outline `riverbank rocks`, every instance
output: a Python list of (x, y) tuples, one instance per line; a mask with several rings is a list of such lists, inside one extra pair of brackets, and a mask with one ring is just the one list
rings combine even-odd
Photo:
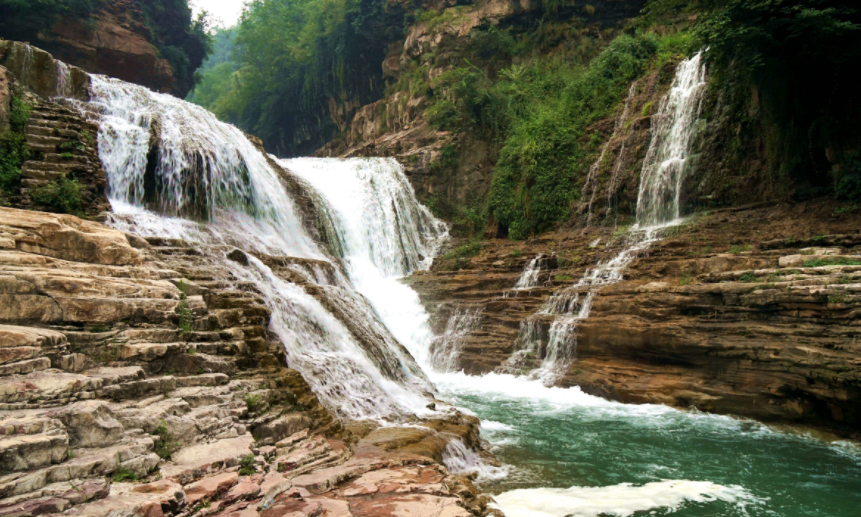
[[(275, 514), (322, 515), (327, 508), (342, 515), (485, 515), (489, 500), (441, 467), (445, 443), (456, 438), (480, 447), (477, 419), (451, 412), (434, 420), (413, 422), (406, 430), (422, 429), (419, 441), (396, 440), (397, 431), (374, 431), (376, 424), (365, 425), (360, 436), (346, 430), (320, 403), (300, 374), (286, 367), (282, 347), (268, 332), (269, 311), (250, 285), (239, 292), (227, 273), (181, 241), (152, 239), (152, 243), (74, 216), (0, 208), (0, 365), (0, 517), (32, 517), (49, 514), (94, 517), (141, 517)], [(181, 329), (177, 309), (185, 304), (191, 313), (190, 328)]]
[[(589, 318), (579, 322), (572, 343), (572, 357), (556, 381), (559, 386), (580, 386), (585, 392), (629, 403), (654, 403), (757, 418), (765, 421), (819, 426), (851, 436), (861, 432), (861, 349), (856, 337), (861, 305), (861, 221), (857, 212), (844, 212), (833, 200), (821, 199), (805, 203), (721, 210), (691, 216), (630, 264), (621, 282), (603, 287), (594, 298)], [(439, 335), (469, 314), (476, 315), (467, 327), (452, 333), (454, 344), (441, 340), (440, 346), (450, 346), (458, 358), (454, 367), (475, 375), (492, 371), (527, 373), (540, 365), (547, 352), (541, 347), (531, 353), (522, 353), (521, 325), (533, 316), (533, 331), (546, 344), (554, 316), (537, 314), (554, 294), (577, 283), (587, 269), (614, 258), (624, 246), (624, 230), (590, 228), (549, 234), (523, 242), (489, 240), (477, 256), (459, 261), (437, 260), (431, 272), (415, 274), (407, 281), (419, 292)], [(542, 252), (545, 256), (537, 285), (527, 290), (513, 289), (526, 264)]]

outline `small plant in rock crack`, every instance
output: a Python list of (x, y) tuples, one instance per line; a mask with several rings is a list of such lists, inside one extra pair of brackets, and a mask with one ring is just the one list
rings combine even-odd
[(254, 466), (255, 458), (253, 454), (248, 454), (242, 458), (239, 473), (240, 476), (247, 476), (255, 474), (256, 470)]
[(245, 397), (246, 406), (249, 412), (253, 413), (257, 413), (262, 409), (265, 404), (260, 394), (250, 394)]
[(116, 483), (128, 480), (135, 481), (139, 479), (136, 473), (121, 464), (121, 455), (117, 452), (117, 468), (114, 472), (111, 478), (112, 482)]
[(181, 334), (185, 337), (189, 336), (193, 331), (192, 326), (192, 314), (187, 299), (187, 285), (181, 280), (179, 284), (180, 296), (180, 302), (176, 308), (176, 312), (179, 318), (178, 324)]
[(163, 459), (170, 459), (172, 453), (176, 451), (179, 447), (172, 434), (168, 429), (165, 422), (162, 420), (160, 424), (153, 433), (158, 439), (155, 448), (156, 454)]
[(738, 278), (739, 282), (750, 283), (759, 282), (762, 280), (750, 272), (748, 272), (743, 274)]

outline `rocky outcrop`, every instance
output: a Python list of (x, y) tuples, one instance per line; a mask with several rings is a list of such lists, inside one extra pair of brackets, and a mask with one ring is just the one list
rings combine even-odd
[(145, 24), (144, 16), (136, 2), (129, 0), (112, 0), (105, 2), (87, 19), (68, 16), (61, 17), (48, 28), (28, 38), (31, 43), (47, 50), (58, 59), (92, 73), (108, 75), (164, 92), (175, 92), (174, 71), (169, 61), (161, 56), (152, 39), (152, 34)]
[[(843, 214), (834, 202), (822, 199), (810, 203), (721, 210), (693, 216), (629, 265), (622, 282), (606, 287), (596, 295), (589, 318), (579, 324), (576, 334), (576, 356), (557, 383), (563, 386), (579, 386), (586, 392), (625, 402), (653, 403), (754, 417), (762, 420), (825, 427), (846, 434), (858, 433), (861, 427), (857, 404), (861, 391), (861, 363), (855, 337), (861, 267), (857, 214)], [(510, 371), (521, 324), (540, 309), (552, 294), (577, 282), (587, 268), (614, 257), (621, 247), (625, 233), (593, 228), (584, 232), (554, 233), (521, 243), (491, 240), (477, 257), (439, 260), (432, 272), (412, 275), (410, 281), (431, 313), (439, 334), (457, 311), (481, 311), (478, 321), (460, 341), (459, 367), (474, 375), (496, 370)], [(523, 291), (512, 291), (522, 270), (539, 252), (546, 255), (537, 287)], [(525, 373), (539, 365), (545, 351), (516, 363), (515, 371)], [(545, 337), (554, 316), (539, 317), (539, 330)]]
[[(45, 198), (38, 196), (40, 190), (57, 186), (59, 181), (76, 181), (79, 187), (74, 204), (70, 198), (65, 200), (79, 214), (93, 217), (109, 209), (106, 194), (106, 175), (98, 155), (97, 140), (98, 126), (84, 118), (80, 112), (69, 104), (70, 99), (88, 100), (90, 77), (80, 69), (68, 66), (41, 50), (22, 43), (5, 41), (0, 43), (0, 94), (0, 129), (5, 123), (8, 130), (8, 115), (13, 97), (17, 98), (26, 108), (28, 119), (22, 131), (28, 158), (22, 163), (20, 180), (5, 192), (11, 207), (57, 211), (62, 207), (44, 206)], [(63, 192), (60, 198), (73, 196), (71, 192)], [(59, 95), (68, 99), (58, 99)]]
[[(491, 76), (512, 62), (510, 56), (476, 56), (473, 37), (492, 26), (507, 29), (514, 34), (526, 35), (542, 23), (558, 22), (568, 24), (566, 32), (573, 37), (580, 33), (590, 33), (601, 39), (638, 14), (644, 3), (640, 0), (593, 2), (587, 6), (569, 5), (547, 12), (543, 3), (508, 0), (482, 0), (470, 5), (459, 5), (455, 2), (427, 2), (425, 15), (409, 27), (404, 41), (393, 44), (383, 66), (384, 75), (395, 85), (385, 98), (357, 109), (348, 124), (344, 126), (341, 116), (332, 110), (332, 118), (343, 128), (340, 136), (317, 151), (316, 156), (388, 156), (397, 158), (402, 164), (420, 199), (448, 218), (459, 208), (471, 206), (477, 199), (483, 199), (489, 190), (497, 151), (491, 144), (467, 134), (455, 134), (437, 130), (428, 124), (425, 112), (431, 101), (433, 80), (455, 66), (479, 66)], [(447, 146), (457, 147), (458, 163), (454, 166), (445, 164), (443, 153)]]
[(0, 208), (0, 515), (31, 516), (56, 513), (91, 516), (228, 515), (239, 512), (307, 515), (337, 510), (342, 515), (395, 515), (417, 511), (467, 516), (487, 514), (488, 497), (480, 495), (466, 478), (451, 475), (440, 464), (448, 440), (457, 439), (478, 446), (477, 419), (453, 413), (403, 428), (358, 424), (345, 428), (319, 402), (299, 373), (286, 367), (282, 345), (266, 331), (270, 313), (250, 285), (240, 291), (193, 248), (180, 241), (145, 240), (73, 216)]

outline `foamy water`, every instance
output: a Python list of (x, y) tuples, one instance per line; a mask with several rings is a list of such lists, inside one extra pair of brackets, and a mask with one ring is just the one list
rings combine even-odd
[(543, 488), (515, 490), (496, 495), (494, 507), (500, 509), (509, 517), (598, 517), (604, 515), (623, 517), (633, 516), (637, 512), (658, 509), (674, 512), (687, 503), (703, 503), (721, 501), (741, 506), (764, 503), (739, 486), (724, 486), (713, 483), (682, 480), (668, 480), (637, 486), (627, 483), (604, 487), (573, 487), (566, 489)]

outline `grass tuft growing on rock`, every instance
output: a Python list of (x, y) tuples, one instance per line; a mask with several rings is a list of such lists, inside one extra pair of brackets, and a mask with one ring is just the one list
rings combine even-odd
[(44, 186), (36, 189), (31, 194), (31, 199), (36, 203), (43, 206), (52, 208), (58, 212), (75, 215), (82, 216), (83, 198), (84, 187), (78, 183), (77, 178), (70, 178), (65, 174)]
[(168, 429), (165, 422), (163, 420), (153, 433), (158, 439), (155, 448), (156, 454), (163, 459), (170, 459), (172, 453), (179, 449), (179, 445), (175, 440), (172, 434)]
[(810, 260), (803, 263), (804, 267), (817, 267), (837, 265), (846, 266), (861, 265), (861, 260), (851, 259), (843, 257), (838, 257), (834, 258), (826, 258)]

